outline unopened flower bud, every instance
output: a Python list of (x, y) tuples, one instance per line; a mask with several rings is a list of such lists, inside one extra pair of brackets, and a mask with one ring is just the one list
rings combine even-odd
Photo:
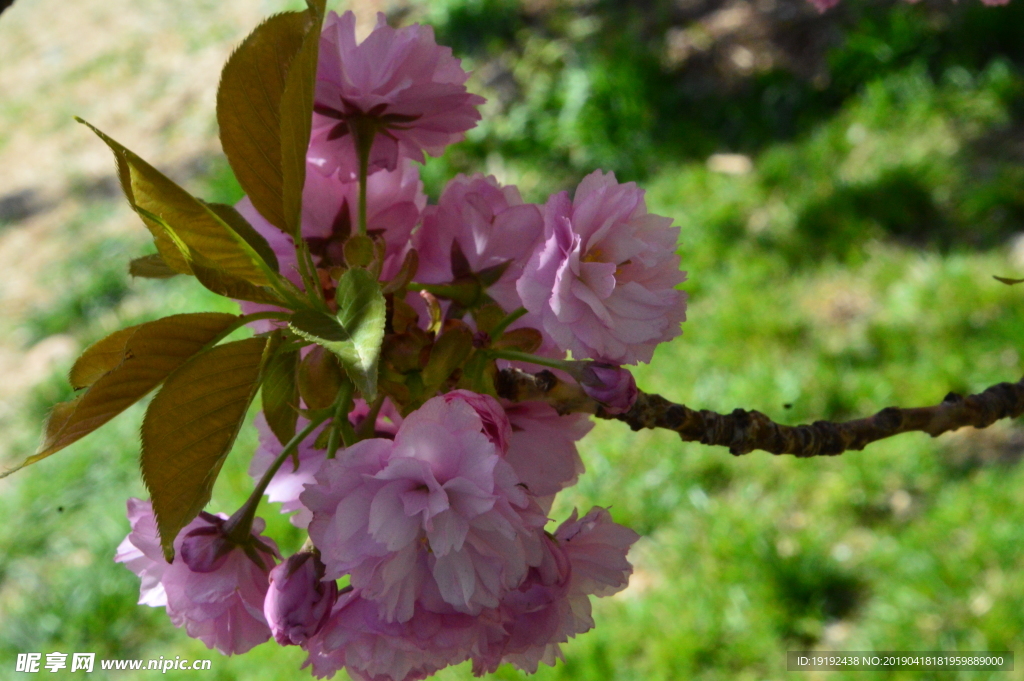
[(581, 386), (586, 394), (603, 405), (606, 412), (613, 415), (624, 413), (630, 409), (638, 396), (638, 389), (634, 378), (630, 372), (619, 366), (595, 362), (591, 362), (582, 372)]
[(337, 583), (332, 580), (322, 581), (325, 571), (324, 565), (313, 552), (296, 553), (269, 573), (270, 585), (264, 605), (264, 612), (275, 639), (280, 645), (302, 645), (321, 628), (330, 613), (338, 595)]

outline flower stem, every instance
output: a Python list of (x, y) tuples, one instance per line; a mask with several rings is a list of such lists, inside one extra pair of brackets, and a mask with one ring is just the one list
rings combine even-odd
[(325, 313), (329, 313), (317, 271), (307, 244), (302, 238), (295, 242), (295, 250), (299, 272), (306, 290), (307, 297), (315, 309)]
[(334, 459), (339, 446), (339, 436), (342, 443), (347, 447), (354, 443), (355, 439), (351, 424), (348, 419), (354, 387), (351, 382), (346, 381), (342, 386), (336, 399), (334, 412), (328, 437), (327, 450), (327, 459)]
[(361, 154), (359, 176), (359, 213), (358, 217), (359, 225), (358, 227), (360, 235), (366, 235), (367, 231), (367, 191), (368, 159), (369, 155), (367, 150), (366, 154)]
[(573, 363), (569, 360), (558, 360), (542, 357), (528, 353), (514, 350), (486, 350), (487, 354), (494, 359), (503, 359), (511, 361), (519, 361), (561, 370), (566, 371), (571, 371)]
[(498, 339), (510, 325), (527, 313), (527, 310), (523, 307), (519, 307), (500, 321), (492, 330), (490, 334), (492, 342)]
[(367, 184), (369, 160), (372, 145), (376, 132), (373, 122), (366, 122), (352, 126), (359, 160), (359, 199), (358, 222), (358, 234), (367, 235)]
[(224, 532), (231, 540), (240, 545), (247, 543), (257, 508), (268, 485), (283, 463), (297, 448), (327, 417), (322, 416), (311, 421), (307, 427), (297, 434), (288, 442), (272, 464), (264, 474), (245, 503), (226, 521), (223, 528)]
[(379, 394), (370, 407), (368, 414), (360, 424), (358, 429), (355, 433), (357, 440), (361, 440), (370, 438), (374, 436), (376, 429), (376, 421), (385, 398), (385, 394)]

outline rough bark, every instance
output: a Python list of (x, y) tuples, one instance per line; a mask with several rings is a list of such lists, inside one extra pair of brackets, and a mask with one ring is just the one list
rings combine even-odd
[(728, 414), (693, 409), (670, 401), (659, 395), (641, 392), (632, 408), (624, 414), (612, 415), (584, 394), (578, 385), (561, 380), (550, 371), (531, 374), (515, 369), (506, 369), (499, 372), (496, 388), (500, 396), (513, 401), (543, 400), (555, 407), (560, 413), (579, 412), (593, 413), (600, 418), (620, 420), (636, 431), (645, 428), (664, 428), (678, 433), (682, 440), (727, 447), (733, 455), (742, 455), (758, 449), (775, 454), (791, 454), (801, 458), (837, 455), (850, 450), (861, 450), (870, 443), (905, 432), (922, 431), (933, 437), (966, 426), (984, 428), (1003, 418), (1014, 418), (1024, 413), (1024, 378), (1015, 383), (998, 383), (977, 394), (965, 396), (950, 392), (938, 405), (912, 408), (888, 407), (869, 417), (843, 422), (817, 421), (811, 424), (792, 426), (778, 424), (761, 412), (737, 409)]

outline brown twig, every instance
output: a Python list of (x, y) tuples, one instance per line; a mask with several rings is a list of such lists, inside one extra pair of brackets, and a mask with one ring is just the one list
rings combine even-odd
[(562, 381), (549, 371), (532, 374), (513, 369), (499, 371), (496, 387), (500, 396), (513, 401), (544, 400), (561, 412), (592, 412), (599, 418), (622, 420), (635, 431), (644, 428), (663, 428), (677, 432), (683, 440), (728, 447), (733, 455), (742, 455), (758, 449), (775, 454), (791, 454), (798, 457), (831, 456), (850, 450), (861, 450), (870, 443), (909, 431), (921, 431), (934, 436), (966, 426), (985, 428), (1000, 419), (1024, 414), (1024, 377), (1016, 383), (999, 383), (977, 394), (965, 397), (950, 392), (941, 403), (934, 406), (913, 408), (888, 407), (869, 417), (845, 422), (817, 421), (809, 425), (789, 426), (776, 423), (762, 412), (737, 409), (728, 415), (706, 410), (695, 411), (683, 405), (673, 403), (657, 394), (640, 393), (634, 406), (625, 414), (610, 415), (598, 404), (586, 396), (577, 385)]

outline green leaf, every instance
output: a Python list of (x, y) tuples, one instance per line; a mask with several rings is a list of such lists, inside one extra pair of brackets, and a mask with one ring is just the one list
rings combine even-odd
[[(247, 225), (242, 227), (243, 219), (235, 212), (224, 207), (212, 207), (191, 195), (125, 147), (86, 122), (78, 120), (91, 128), (112, 150), (118, 162), (118, 173), (130, 203), (154, 235), (158, 250), (165, 263), (177, 272), (194, 274), (197, 267), (218, 272), (218, 281), (243, 282), (257, 288), (272, 286), (278, 279), (276, 258), (265, 256), (271, 250), (264, 238)], [(269, 292), (261, 296), (273, 298)], [(243, 235), (235, 227), (242, 229)]]
[(1018, 279), (1006, 278), (994, 275), (993, 274), (993, 278), (1002, 283), (1009, 285), (1013, 285), (1017, 284), (1024, 283), (1024, 279)]
[(267, 364), (261, 390), (262, 406), (264, 415), (271, 430), (282, 444), (286, 444), (295, 435), (299, 404), (299, 396), (296, 376), (299, 359), (298, 349), (283, 350), (279, 348), (271, 357)]
[(299, 234), (301, 229), (302, 195), (305, 180), (307, 151), (310, 139), (314, 102), (321, 27), (325, 6), (324, 0), (316, 0), (316, 2), (307, 2), (311, 21), (300, 48), (288, 71), (280, 106), (281, 165), (282, 175), (282, 200), (287, 232), (293, 235)]
[(75, 388), (88, 387), (87, 391), (74, 400), (56, 405), (45, 426), (43, 443), (38, 452), (13, 469), (0, 473), (0, 477), (50, 456), (98, 428), (143, 397), (179, 367), (238, 320), (237, 316), (218, 312), (176, 315), (119, 331), (89, 347), (71, 369), (71, 383)]
[(297, 334), (330, 350), (338, 356), (346, 372), (366, 401), (375, 399), (378, 364), (384, 332), (386, 305), (378, 282), (365, 270), (349, 269), (342, 276), (338, 283), (336, 294), (339, 309), (336, 317), (313, 311), (299, 311), (292, 316), (289, 327)]
[(210, 498), (214, 483), (241, 427), (246, 413), (257, 392), (268, 346), (266, 338), (252, 338), (217, 346), (194, 357), (171, 374), (148, 408), (143, 422), (141, 468), (144, 481), (150, 493), (165, 556), (170, 563), (174, 556), (173, 542), (179, 531), (199, 514)]
[(134, 277), (153, 278), (163, 279), (175, 276), (180, 273), (170, 267), (164, 260), (160, 254), (154, 254), (132, 259), (129, 264), (129, 274)]

